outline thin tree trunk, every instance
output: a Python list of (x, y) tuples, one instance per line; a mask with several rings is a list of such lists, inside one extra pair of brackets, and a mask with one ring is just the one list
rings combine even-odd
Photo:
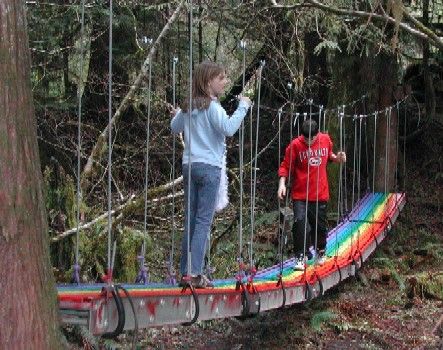
[(0, 5), (0, 75), (0, 209), (0, 301), (0, 349), (63, 349), (59, 336), (55, 285), (50, 263), (49, 254), (46, 216), (42, 191), (42, 177), (39, 158), (33, 100), (30, 81), (30, 60), (24, 2), (17, 0), (1, 0)]

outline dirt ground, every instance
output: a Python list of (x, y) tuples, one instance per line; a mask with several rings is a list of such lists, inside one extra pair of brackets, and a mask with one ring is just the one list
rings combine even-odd
[[(369, 280), (367, 286), (351, 278), (342, 285), (326, 294), (321, 300), (317, 300), (305, 305), (298, 305), (266, 313), (255, 318), (245, 321), (239, 321), (235, 319), (207, 322), (189, 327), (167, 327), (149, 330), (145, 339), (140, 343), (141, 349), (323, 349), (443, 349), (443, 326), (442, 322), (443, 304), (442, 300), (414, 297), (410, 300), (393, 281), (375, 281)], [(328, 316), (320, 325), (319, 329), (315, 328), (312, 323), (315, 316), (324, 314)], [(368, 275), (374, 272), (369, 268), (364, 268), (362, 272)]]
[[(443, 349), (443, 217), (442, 213), (443, 193), (441, 181), (436, 174), (441, 174), (437, 168), (434, 174), (425, 165), (430, 161), (420, 157), (430, 147), (418, 144), (408, 156), (416, 161), (409, 161), (406, 185), (407, 202), (392, 231), (361, 269), (362, 276), (359, 280), (352, 276), (319, 298), (310, 302), (264, 313), (245, 321), (230, 319), (201, 322), (190, 327), (178, 326), (149, 329), (138, 332), (138, 349), (212, 349), (216, 350), (245, 349), (397, 349)], [(103, 348), (115, 348), (129, 349), (132, 335), (128, 333), (120, 336), (114, 343)], [(442, 144), (439, 149), (433, 149), (435, 157), (439, 157)], [(84, 349), (92, 347), (83, 345)]]
[[(361, 270), (363, 276), (359, 279), (351, 277), (335, 288), (326, 292), (325, 296), (306, 304), (293, 306), (261, 314), (254, 318), (243, 321), (231, 319), (204, 322), (188, 327), (180, 326), (152, 329), (140, 334), (140, 349), (337, 349), (443, 349), (443, 284), (435, 284), (434, 293), (425, 285), (417, 284), (417, 276), (425, 276), (424, 280), (436, 280), (443, 281), (443, 268), (440, 256), (434, 256), (432, 251), (423, 250), (424, 244), (420, 230), (397, 233), (406, 226), (401, 221), (409, 221), (407, 216), (414, 215), (414, 210), (410, 208), (399, 219), (399, 230), (394, 230), (382, 244), (378, 252), (373, 255)], [(425, 236), (442, 247), (441, 218)], [(432, 215), (422, 210), (420, 216)]]
[[(232, 319), (204, 322), (188, 327), (179, 326), (151, 329), (140, 335), (140, 349), (351, 349), (443, 349), (443, 217), (442, 213), (443, 191), (440, 180), (430, 173), (420, 154), (431, 148), (426, 144), (418, 144), (410, 151), (406, 182), (407, 203), (391, 233), (363, 266), (361, 280), (351, 277), (319, 299), (306, 304), (288, 307), (284, 309), (267, 312), (247, 321)], [(433, 148), (436, 157), (439, 149)], [(442, 145), (438, 135), (439, 144), (440, 150)]]

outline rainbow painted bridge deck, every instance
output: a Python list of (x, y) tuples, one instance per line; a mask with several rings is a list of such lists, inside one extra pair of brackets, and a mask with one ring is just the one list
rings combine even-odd
[(330, 258), (321, 266), (308, 262), (305, 271), (294, 271), (292, 267), (294, 263), (293, 258), (283, 262), (283, 269), (278, 265), (259, 270), (250, 284), (246, 278), (240, 281), (234, 278), (214, 281), (214, 288), (192, 290), (161, 283), (152, 283), (145, 285), (125, 284), (121, 285), (128, 291), (128, 296), (119, 291), (120, 306), (106, 289), (106, 284), (58, 285), (58, 298), (61, 317), (63, 322), (69, 324), (80, 324), (86, 326), (92, 334), (99, 335), (112, 333), (119, 327), (123, 330), (131, 330), (136, 327), (141, 328), (237, 316), (245, 316), (302, 302), (319, 296), (349, 276), (353, 276), (390, 230), (405, 202), (405, 194), (371, 193), (362, 198), (342, 223), (329, 232), (326, 252)]

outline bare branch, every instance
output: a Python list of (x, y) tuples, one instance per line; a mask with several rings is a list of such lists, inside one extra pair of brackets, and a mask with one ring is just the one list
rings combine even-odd
[[(111, 217), (119, 214), (121, 215), (119, 219), (121, 220), (125, 215), (138, 206), (144, 201), (144, 194), (137, 196), (133, 195), (124, 203), (119, 206), (115, 209), (111, 211)], [(148, 197), (152, 197), (168, 190), (174, 185), (179, 185), (183, 180), (182, 176), (162, 186), (157, 187), (148, 191)], [(95, 224), (108, 218), (108, 211), (105, 212), (94, 219), (87, 223), (80, 226), (78, 230), (83, 230), (91, 228)], [(50, 242), (56, 242), (73, 234), (77, 232), (77, 228), (72, 228), (52, 238)], [(161, 202), (167, 201), (173, 198), (172, 194), (166, 196), (150, 200), (150, 206), (155, 205)], [(174, 197), (182, 196), (183, 191), (176, 193)]]
[(88, 160), (83, 170), (81, 177), (82, 188), (86, 187), (87, 183), (89, 183), (89, 179), (94, 176), (94, 174), (97, 170), (97, 162), (99, 161), (106, 150), (106, 143), (108, 131), (112, 126), (118, 122), (124, 112), (128, 107), (134, 98), (135, 94), (142, 84), (148, 73), (148, 68), (161, 41), (168, 31), (180, 12), (186, 0), (182, 0), (173, 13), (152, 46), (149, 53), (142, 66), (141, 71), (130, 88), (128, 92), (120, 104), (110, 122), (100, 134), (88, 158)]
[(322, 3), (316, 0), (305, 0), (304, 3), (286, 6), (277, 4), (275, 0), (270, 0), (274, 8), (278, 8), (295, 9), (303, 7), (312, 7), (341, 16), (349, 16), (363, 18), (371, 18), (378, 21), (387, 22), (395, 25), (398, 24), (401, 29), (420, 39), (428, 41), (432, 45), (440, 49), (443, 49), (443, 40), (441, 39), (430, 29), (414, 18), (405, 11), (404, 12), (405, 17), (415, 25), (417, 29), (414, 28), (402, 22), (398, 23), (394, 18), (387, 15), (382, 15), (374, 13), (362, 11), (337, 8)]

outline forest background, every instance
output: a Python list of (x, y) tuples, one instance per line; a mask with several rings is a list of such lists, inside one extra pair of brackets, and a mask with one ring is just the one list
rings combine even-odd
[[(255, 259), (261, 267), (277, 262), (277, 225), (276, 172), (280, 159), (278, 139), (278, 108), (299, 113), (318, 112), (318, 105), (331, 112), (327, 119), (327, 128), (333, 139), (338, 141), (340, 133), (336, 107), (345, 105), (345, 114), (368, 114), (393, 105), (391, 127), (386, 129), (386, 119), (380, 118), (374, 147), (382, 150), (388, 138), (395, 157), (389, 158), (388, 191), (406, 191), (408, 202), (394, 232), (365, 268), (360, 283), (347, 282), (319, 301), (292, 308), (292, 312), (277, 311), (240, 324), (233, 320), (208, 322), (187, 329), (167, 328), (145, 332), (144, 345), (156, 348), (247, 348), (251, 347), (278, 348), (296, 346), (375, 348), (438, 348), (442, 338), (443, 250), (441, 207), (443, 174), (442, 142), (443, 118), (441, 99), (443, 91), (442, 48), (443, 3), (439, 1), (237, 1), (194, 1), (193, 14), (193, 64), (209, 59), (225, 64), (232, 83), (221, 102), (228, 111), (235, 109), (235, 96), (241, 93), (243, 68), (239, 40), (246, 40), (245, 93), (256, 101), (259, 61), (266, 61), (262, 76), (258, 150), (263, 151), (258, 159), (256, 213)], [(71, 279), (75, 255), (77, 216), (77, 179), (81, 188), (79, 253), (82, 281), (98, 281), (107, 269), (107, 132), (109, 128), (108, 66), (109, 62), (109, 5), (99, 1), (86, 1), (83, 33), (81, 29), (81, 5), (79, 1), (26, 1), (33, 92), (41, 168), (43, 175), (51, 261), (56, 281), (65, 283)], [(172, 243), (174, 247), (173, 266), (177, 266), (178, 247), (182, 230), (183, 204), (180, 164), (181, 143), (178, 138), (175, 162), (168, 107), (172, 100), (172, 61), (177, 58), (177, 104), (186, 99), (189, 67), (189, 3), (182, 1), (114, 1), (112, 79), (112, 231), (117, 244), (114, 278), (119, 281), (133, 281), (138, 271), (138, 257), (142, 242), (146, 240), (146, 262), (152, 282), (163, 280), (168, 272)], [(214, 278), (232, 276), (237, 268), (238, 243), (239, 171), (238, 139), (235, 135), (228, 143), (228, 161), (231, 204), (215, 219), (211, 243), (211, 266), (215, 268)], [(375, 125), (369, 120), (362, 135), (365, 148), (362, 163), (361, 193), (373, 179), (378, 190), (384, 190), (384, 155), (372, 158)], [(245, 124), (245, 147), (244, 232), (249, 231), (251, 190), (249, 171), (255, 131), (251, 140), (249, 129), (257, 121), (257, 102)], [(146, 136), (148, 113), (150, 117), (147, 229), (144, 233)], [(331, 226), (336, 222), (338, 167), (329, 168), (333, 196), (329, 210)], [(74, 344), (104, 342), (69, 328), (64, 334)], [(348, 158), (351, 162), (354, 143), (354, 124), (350, 117), (345, 123)], [(287, 112), (282, 119), (281, 146), (285, 146), (291, 137), (290, 116)], [(77, 157), (79, 96), (81, 100), (82, 134), (79, 178)], [(124, 335), (119, 341), (105, 343), (107, 347), (125, 343)], [(350, 165), (344, 170), (350, 180), (355, 175)], [(152, 90), (148, 90), (149, 67), (152, 73)], [(277, 337), (269, 329), (282, 329)], [(172, 202), (176, 226), (172, 226)], [(228, 332), (229, 342), (222, 336)], [(204, 341), (205, 331), (210, 340)]]

